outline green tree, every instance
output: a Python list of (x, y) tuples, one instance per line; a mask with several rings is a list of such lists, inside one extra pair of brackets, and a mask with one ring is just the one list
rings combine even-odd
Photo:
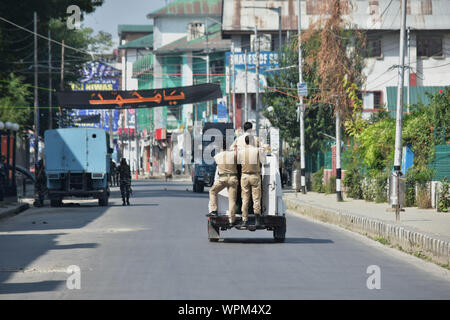
[[(288, 45), (283, 48), (283, 58), (280, 64), (280, 71), (270, 73), (267, 77), (268, 88), (263, 96), (263, 103), (268, 106), (273, 106), (274, 112), (263, 112), (273, 125), (279, 128), (282, 137), (290, 146), (298, 148), (300, 142), (299, 135), (299, 123), (297, 119), (297, 109), (296, 105), (298, 102), (296, 86), (298, 79), (298, 43), (297, 38), (292, 38)], [(317, 97), (314, 85), (315, 70), (309, 68), (303, 70), (304, 80), (308, 83), (309, 93), (306, 102), (307, 105), (305, 113), (305, 151), (308, 153), (314, 153), (322, 149), (325, 142), (329, 139), (323, 134), (333, 135), (334, 128), (333, 119), (333, 111), (330, 105), (314, 101)], [(316, 39), (312, 39), (304, 45), (302, 52), (302, 57), (307, 57), (315, 52), (311, 48), (319, 45)]]
[[(33, 13), (37, 11), (38, 21), (38, 33), (45, 37), (50, 29), (52, 39), (58, 41), (65, 40), (66, 45), (82, 50), (87, 50), (92, 46), (95, 51), (97, 43), (107, 43), (107, 34), (101, 34), (93, 37), (91, 29), (80, 29), (68, 30), (66, 23), (68, 17), (67, 8), (71, 5), (77, 5), (81, 11), (81, 20), (85, 13), (90, 13), (103, 4), (103, 0), (57, 0), (39, 1), (25, 0), (21, 1), (3, 0), (0, 9), (0, 17), (33, 31)], [(34, 82), (33, 78), (34, 68), (34, 36), (30, 33), (0, 19), (0, 97), (8, 98), (8, 105), (14, 102), (17, 110), (30, 108), (28, 106), (33, 105), (33, 97), (29, 94), (22, 99), (11, 96), (11, 88), (5, 84), (11, 77), (12, 72), (32, 93)], [(41, 121), (41, 132), (46, 129), (49, 117), (48, 92), (48, 43), (46, 39), (38, 38), (39, 105), (41, 109), (40, 117)], [(66, 49), (65, 79), (68, 83), (75, 80), (79, 77), (78, 71), (84, 62), (93, 59), (91, 55)], [(61, 56), (61, 46), (52, 42), (52, 68), (53, 88), (59, 88)], [(21, 115), (32, 119), (23, 119), (24, 123), (32, 122), (33, 113), (25, 113)], [(56, 98), (53, 94), (53, 102), (56, 106)], [(56, 108), (53, 115), (55, 119)]]
[(20, 127), (19, 132), (24, 133), (27, 129), (31, 129), (32, 125), (32, 108), (28, 106), (28, 99), (30, 95), (29, 87), (23, 84), (23, 78), (18, 77), (11, 73), (8, 81), (2, 82), (0, 83), (0, 87), (5, 94), (4, 96), (0, 98), (0, 121), (5, 122), (10, 121), (8, 122), (18, 123)]

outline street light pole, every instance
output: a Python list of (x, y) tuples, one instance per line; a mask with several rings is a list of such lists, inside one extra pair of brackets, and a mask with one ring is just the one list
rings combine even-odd
[(257, 28), (255, 25), (254, 32), (255, 30), (255, 34), (256, 50), (256, 111), (256, 134), (259, 138), (259, 120), (260, 116), (259, 114), (260, 110), (259, 103), (259, 81), (260, 61), (260, 43), (258, 37)]
[(281, 12), (282, 8), (281, 6), (277, 8), (277, 10), (279, 21), (279, 57), (278, 59), (279, 67), (281, 67), (282, 51), (282, 17)]
[[(303, 194), (306, 194), (305, 161), (305, 148), (304, 125), (304, 117), (305, 109), (303, 103), (303, 96), (299, 96), (300, 100), (298, 105), (299, 109), (300, 133), (300, 149), (301, 171), (301, 189)], [(299, 84), (303, 83), (302, 74), (302, 59), (301, 36), (301, 1), (297, 0), (298, 10), (298, 53), (299, 75)]]
[(53, 124), (52, 103), (52, 64), (51, 43), (51, 32), (49, 28), (48, 33), (48, 54), (49, 52), (48, 61), (49, 82), (49, 90), (48, 94), (49, 106), (49, 129), (53, 129)]
[[(211, 82), (210, 81), (210, 63), (209, 46), (208, 27), (208, 17), (206, 17), (205, 20), (205, 26), (206, 46), (206, 67), (207, 79), (207, 83)], [(211, 104), (209, 100), (207, 102), (207, 110), (210, 123), (211, 122), (213, 118)]]
[(408, 27), (407, 32), (407, 45), (408, 49), (407, 53), (408, 59), (408, 78), (407, 97), (407, 111), (409, 114), (410, 108), (410, 84), (411, 86), (410, 79), (411, 68), (410, 53), (410, 27)]
[(402, 16), (400, 32), (400, 39), (399, 64), (400, 66), (398, 78), (397, 104), (396, 115), (396, 125), (395, 146), (394, 161), (393, 192), (393, 204), (395, 207), (396, 221), (400, 221), (400, 210), (399, 187), (399, 179), (401, 174), (402, 130), (403, 99), (404, 75), (405, 51), (405, 38), (406, 16), (406, 10), (407, 0), (402, 0)]
[(246, 48), (245, 51), (245, 97), (244, 95), (245, 103), (245, 109), (244, 113), (245, 121), (246, 123), (248, 120), (248, 53)]
[(39, 158), (39, 117), (38, 94), (38, 53), (37, 30), (37, 14), (38, 13), (34, 12), (34, 114), (34, 125), (35, 129), (34, 136), (34, 150), (35, 174), (37, 174), (37, 167)]
[(233, 112), (233, 128), (236, 129), (236, 85), (235, 66), (235, 49), (233, 43), (232, 44), (232, 80), (233, 86), (232, 86)]

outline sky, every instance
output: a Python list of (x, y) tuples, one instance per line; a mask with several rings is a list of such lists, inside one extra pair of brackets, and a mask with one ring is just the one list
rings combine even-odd
[(111, 33), (116, 45), (118, 44), (118, 34), (117, 30), (119, 24), (153, 24), (152, 20), (147, 19), (146, 15), (151, 12), (160, 8), (164, 7), (166, 3), (172, 1), (164, 0), (105, 0), (103, 5), (94, 12), (85, 16), (82, 25), (93, 29), (96, 34), (99, 31), (105, 31)]

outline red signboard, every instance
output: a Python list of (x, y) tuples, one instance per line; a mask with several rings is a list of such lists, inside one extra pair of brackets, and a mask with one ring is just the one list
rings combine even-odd
[(160, 128), (155, 130), (155, 140), (165, 140), (166, 138), (166, 128)]
[(410, 85), (412, 86), (416, 86), (417, 84), (417, 77), (416, 73), (411, 73), (410, 76)]

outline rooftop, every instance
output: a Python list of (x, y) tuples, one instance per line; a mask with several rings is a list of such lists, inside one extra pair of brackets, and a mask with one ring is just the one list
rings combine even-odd
[[(187, 36), (170, 43), (162, 47), (155, 51), (156, 54), (162, 54), (174, 52), (184, 52), (201, 51), (206, 49), (206, 35), (204, 35), (190, 41), (187, 40)], [(214, 24), (208, 28), (208, 46), (211, 52), (218, 51), (229, 51), (231, 46), (231, 40), (222, 39), (221, 33), (221, 29), (219, 24)]]
[(152, 33), (153, 31), (153, 25), (150, 24), (146, 25), (135, 25), (125, 24), (122, 24), (118, 25), (118, 32), (119, 36), (121, 33)]
[(156, 10), (146, 16), (148, 19), (161, 16), (184, 15), (221, 15), (222, 11), (222, 0), (176, 0), (160, 9)]
[(143, 37), (130, 41), (123, 45), (119, 45), (119, 49), (125, 49), (144, 48), (153, 48), (153, 34), (150, 34)]
[[(230, 34), (237, 32), (251, 32), (252, 28), (256, 26), (262, 32), (266, 31), (275, 32), (279, 30), (278, 13), (275, 9), (281, 7), (282, 30), (298, 30), (298, 13), (297, 0), (244, 1), (238, 0), (223, 0), (223, 32)], [(399, 30), (400, 26), (401, 1), (384, 0), (362, 1), (341, 0), (344, 20), (356, 27), (365, 30)], [(450, 12), (449, 0), (409, 0), (407, 4), (407, 18), (406, 25), (416, 30), (450, 30), (449, 16)], [(327, 14), (330, 10), (331, 1), (301, 0), (302, 29), (307, 29), (310, 23), (316, 21), (319, 17)]]

